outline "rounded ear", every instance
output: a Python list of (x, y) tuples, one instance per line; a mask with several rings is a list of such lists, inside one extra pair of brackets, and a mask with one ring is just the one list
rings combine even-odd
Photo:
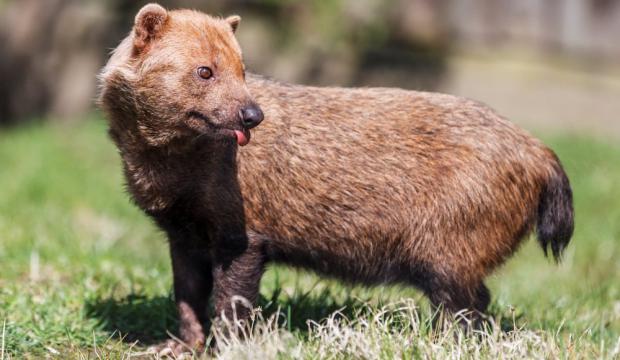
[(134, 48), (136, 52), (141, 52), (147, 47), (149, 43), (159, 35), (168, 17), (166, 9), (159, 5), (154, 3), (146, 5), (140, 9), (135, 19), (134, 30)]
[(231, 16), (230, 16), (225, 19), (227, 23), (231, 26), (233, 33), (236, 32), (237, 29), (241, 20), (241, 17), (237, 15), (233, 15)]

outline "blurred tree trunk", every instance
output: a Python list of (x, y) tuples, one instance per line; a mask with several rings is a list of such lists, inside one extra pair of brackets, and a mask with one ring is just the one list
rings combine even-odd
[(90, 106), (94, 93), (95, 76), (105, 50), (100, 47), (106, 35), (107, 22), (105, 9), (102, 2), (84, 2), (65, 0), (45, 0), (45, 7), (40, 0), (12, 1), (5, 5), (0, 22), (0, 106), (0, 124), (6, 124), (50, 113), (59, 118), (68, 118), (82, 113)]

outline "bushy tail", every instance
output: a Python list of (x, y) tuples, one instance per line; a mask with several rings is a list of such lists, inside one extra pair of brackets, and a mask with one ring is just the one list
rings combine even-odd
[(572, 192), (568, 178), (558, 161), (553, 174), (548, 180), (542, 191), (538, 210), (537, 229), (538, 240), (546, 255), (548, 246), (550, 245), (554, 258), (558, 263), (561, 259), (562, 253), (568, 244), (572, 236), (574, 228), (574, 216)]

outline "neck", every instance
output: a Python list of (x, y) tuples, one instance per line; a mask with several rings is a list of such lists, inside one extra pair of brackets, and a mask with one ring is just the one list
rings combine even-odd
[(208, 192), (210, 186), (214, 186), (232, 177), (236, 177), (236, 161), (237, 145), (232, 141), (215, 141), (211, 139), (203, 138), (196, 141), (186, 141), (178, 140), (165, 146), (158, 147), (150, 146), (133, 134), (119, 135), (111, 130), (111, 136), (116, 143), (122, 159), (128, 189), (136, 203), (144, 210), (151, 213), (159, 212), (171, 207), (178, 199), (189, 193), (204, 192)]

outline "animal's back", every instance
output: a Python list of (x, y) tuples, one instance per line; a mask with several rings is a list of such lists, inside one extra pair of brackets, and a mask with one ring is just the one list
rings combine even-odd
[[(545, 163), (550, 161), (545, 147), (537, 141), (481, 104), (454, 96), (392, 89), (360, 89), (316, 88), (284, 85), (250, 76), (247, 84), (266, 115), (266, 120), (254, 133), (253, 143), (241, 150), (239, 158), (241, 182), (249, 228), (269, 237), (283, 256), (329, 273), (340, 272), (377, 281), (395, 277), (401, 272), (392, 270), (416, 261), (441, 264), (452, 271), (467, 270), (472, 277), (481, 277), (513, 251), (521, 237), (532, 228), (544, 175)], [(304, 259), (294, 259), (296, 254), (304, 254)], [(327, 256), (335, 261), (324, 261)]]

